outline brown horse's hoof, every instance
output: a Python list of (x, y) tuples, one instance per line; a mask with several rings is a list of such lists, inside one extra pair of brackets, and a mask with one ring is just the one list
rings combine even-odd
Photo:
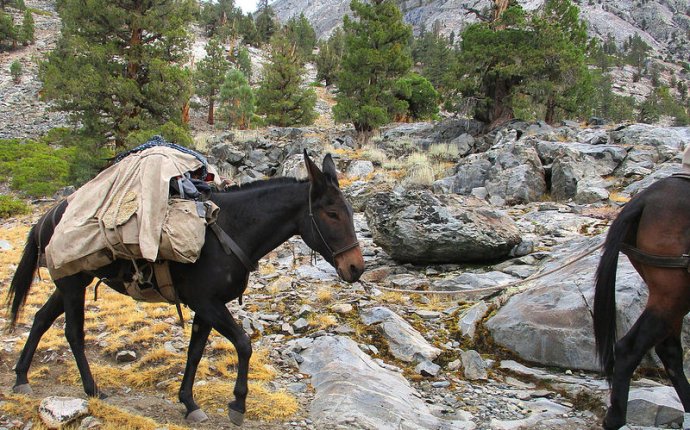
[(229, 413), (228, 411), (229, 418), (232, 423), (237, 426), (241, 426), (243, 424), (244, 418), (244, 414), (235, 410), (231, 408), (229, 408)]
[(209, 417), (201, 409), (197, 409), (187, 414), (186, 419), (188, 422), (196, 424), (201, 423), (208, 421)]
[(17, 394), (29, 395), (33, 395), (33, 391), (30, 385), (31, 384), (26, 383), (26, 384), (17, 385), (13, 387), (12, 391)]

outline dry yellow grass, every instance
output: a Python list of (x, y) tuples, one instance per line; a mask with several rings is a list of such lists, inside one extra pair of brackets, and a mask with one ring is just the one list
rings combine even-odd
[(458, 146), (454, 144), (446, 143), (436, 143), (431, 145), (428, 150), (429, 156), (431, 158), (438, 161), (453, 161), (458, 159), (460, 155)]
[[(97, 399), (89, 399), (89, 413), (105, 423), (103, 430), (116, 429), (131, 430), (152, 430), (161, 428), (160, 424), (151, 419), (132, 414), (132, 413), (113, 406)], [(170, 430), (182, 430), (186, 428), (168, 423), (165, 427)]]
[[(89, 414), (103, 422), (102, 430), (152, 430), (161, 428), (161, 424), (149, 418), (139, 416), (106, 403), (98, 399), (90, 398), (88, 404)], [(9, 395), (4, 398), (4, 402), (0, 405), (0, 409), (3, 413), (15, 416), (21, 417), (26, 420), (31, 420), (33, 423), (32, 429), (37, 430), (43, 430), (47, 428), (42, 422), (38, 414), (38, 407), (40, 400), (21, 395)], [(170, 430), (183, 430), (187, 427), (183, 427), (171, 424), (166, 424), (166, 428)], [(66, 430), (78, 428), (78, 423), (73, 423), (62, 428)]]
[[(266, 387), (260, 384), (250, 382), (249, 386), (250, 394), (247, 400), (247, 411), (246, 416), (250, 419), (259, 419), (273, 421), (286, 420), (293, 416), (298, 410), (299, 406), (295, 398), (289, 394), (283, 391), (273, 392), (269, 391)], [(232, 391), (234, 387), (231, 383), (209, 382), (210, 383), (195, 387), (195, 396), (201, 404), (206, 405), (208, 410), (223, 409), (226, 407), (227, 400), (233, 398)]]
[(310, 327), (316, 328), (320, 330), (335, 326), (338, 324), (338, 320), (334, 315), (328, 314), (323, 314), (319, 313), (317, 314), (313, 314), (308, 317), (308, 322)]
[(316, 299), (319, 303), (323, 304), (327, 304), (333, 302), (334, 298), (334, 294), (332, 288), (324, 287), (320, 287), (316, 292)]
[(410, 296), (404, 294), (399, 292), (389, 291), (385, 291), (377, 298), (382, 302), (394, 304), (408, 304), (410, 301)]
[[(429, 295), (423, 296), (418, 295), (415, 298), (415, 304), (418, 308), (431, 311), (442, 311), (448, 308), (452, 305), (456, 303), (456, 299), (452, 295), (444, 294), (433, 294)], [(424, 301), (421, 297), (425, 297)]]
[(614, 191), (612, 191), (609, 196), (609, 200), (619, 203), (626, 203), (631, 199), (629, 198), (631, 197), (622, 195), (618, 192)]

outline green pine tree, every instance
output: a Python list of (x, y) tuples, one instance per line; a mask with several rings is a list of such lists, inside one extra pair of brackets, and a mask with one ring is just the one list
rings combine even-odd
[(197, 94), (207, 99), (208, 107), (207, 123), (213, 125), (214, 123), (214, 109), (215, 103), (226, 73), (230, 64), (225, 58), (224, 50), (218, 37), (213, 37), (208, 42), (205, 49), (207, 54), (198, 64), (195, 76)]
[(238, 69), (243, 73), (247, 80), (247, 81), (251, 81), (252, 75), (252, 65), (250, 56), (249, 51), (246, 46), (242, 46), (237, 50), (237, 54), (231, 60), (234, 65)]
[(244, 43), (253, 46), (259, 46), (260, 44), (258, 32), (253, 18), (250, 13), (241, 17), (238, 22), (238, 32), (242, 39)]
[(305, 71), (300, 58), (296, 51), (296, 46), (289, 41), (284, 33), (279, 32), (271, 39), (270, 60), (264, 67), (262, 80), (257, 93), (257, 112), (266, 116), (266, 123), (283, 127), (297, 125), (311, 125), (316, 117), (314, 109), (316, 101), (316, 94), (312, 88), (302, 88), (302, 77)]
[(285, 26), (285, 30), (289, 41), (295, 44), (301, 57), (303, 62), (311, 61), (312, 57), (312, 53), (316, 45), (316, 34), (314, 29), (306, 18), (302, 12), (299, 18), (293, 17), (289, 19)]
[(227, 121), (230, 127), (237, 127), (244, 129), (251, 127), (251, 120), (256, 109), (256, 102), (254, 94), (244, 74), (239, 69), (230, 69), (225, 77), (223, 84), (220, 91), (220, 114), (223, 119)]
[(206, 34), (210, 37), (217, 36), (223, 39), (232, 38), (236, 37), (239, 25), (239, 21), (242, 17), (242, 13), (240, 9), (236, 7), (234, 0), (219, 0), (215, 1), (203, 2), (201, 8), (199, 21), (204, 27)]
[(508, 7), (494, 22), (483, 22), (470, 25), (462, 32), (459, 55), (455, 65), (455, 91), (462, 96), (456, 101), (458, 110), (467, 107), (472, 111), (474, 118), (487, 124), (496, 124), (513, 118), (514, 114), (510, 103), (516, 87), (523, 82), (524, 76), (522, 55), (528, 47), (531, 35), (526, 29), (526, 16), (524, 10), (518, 6)]
[(21, 43), (26, 46), (35, 43), (35, 31), (33, 15), (29, 9), (26, 9), (24, 13), (21, 29), (20, 36)]
[(524, 119), (541, 118), (552, 124), (559, 116), (580, 116), (589, 115), (593, 109), (594, 91), (593, 79), (587, 68), (586, 55), (588, 43), (584, 25), (579, 18), (579, 9), (568, 0), (547, 0), (543, 10), (529, 17), (520, 6), (513, 6), (500, 13), (494, 21), (470, 25), (463, 33), (460, 53), (456, 63), (455, 91), (462, 95), (462, 102), (472, 105), (473, 114), (476, 119), (492, 126), (515, 117), (516, 113)]
[(62, 22), (61, 36), (54, 51), (40, 65), (39, 76), (43, 83), (43, 94), (46, 99), (53, 100), (58, 109), (70, 112), (76, 124), (80, 124), (87, 136), (114, 137), (116, 145), (125, 146), (130, 133), (160, 127), (168, 123), (181, 125), (183, 108), (187, 104), (192, 91), (191, 72), (181, 66), (187, 61), (189, 40), (187, 28), (192, 18), (193, 0), (169, 0), (161, 2), (134, 0), (129, 2), (61, 0), (59, 11)]
[(11, 64), (9, 70), (10, 70), (10, 74), (16, 84), (21, 82), (21, 77), (23, 69), (23, 68), (19, 60), (14, 60)]
[(592, 72), (595, 89), (593, 104), (594, 104), (593, 114), (610, 120), (616, 122), (630, 121), (635, 119), (634, 111), (635, 105), (634, 98), (621, 96), (614, 93), (611, 76), (604, 71), (596, 70)]
[(0, 44), (5, 44), (9, 43), (13, 49), (17, 47), (18, 33), (17, 29), (14, 23), (12, 16), (4, 12), (0, 11)]
[(637, 33), (633, 36), (629, 37), (626, 44), (626, 52), (624, 57), (627, 63), (635, 67), (636, 73), (633, 79), (635, 83), (640, 80), (644, 73), (646, 63), (648, 59), (651, 48)]
[(389, 122), (397, 116), (407, 111), (407, 103), (395, 97), (394, 86), (396, 81), (411, 69), (412, 62), (409, 45), (412, 33), (411, 27), (403, 23), (402, 14), (393, 0), (376, 1), (371, 4), (364, 3), (359, 0), (352, 0), (350, 7), (355, 17), (344, 16), (343, 26), (345, 35), (345, 50), (338, 79), (338, 92), (333, 110), (335, 119), (340, 122), (351, 122), (362, 138), (366, 140), (373, 130)]
[(327, 41), (322, 40), (318, 42), (319, 51), (315, 58), (315, 62), (317, 70), (317, 81), (325, 81), (326, 87), (334, 83), (340, 70), (341, 61), (344, 54), (344, 35), (341, 28), (337, 28)]
[(256, 13), (255, 24), (257, 35), (257, 40), (260, 45), (262, 45), (270, 42), (273, 35), (280, 29), (273, 8), (268, 5), (268, 0), (260, 0), (258, 4), (258, 8)]
[(432, 119), (438, 112), (439, 93), (434, 88), (430, 81), (418, 74), (411, 72), (395, 82), (395, 93), (397, 98), (406, 102), (408, 106), (407, 114), (414, 120)]
[(546, 0), (543, 12), (535, 15), (531, 21), (532, 28), (531, 49), (524, 52), (530, 56), (526, 59), (525, 76), (525, 90), (537, 104), (544, 105), (544, 121), (552, 125), (557, 119), (559, 112), (570, 116), (587, 115), (593, 107), (589, 103), (593, 98), (593, 88), (586, 61), (587, 39), (585, 24), (579, 17), (579, 9), (569, 0)]
[(434, 87), (442, 92), (446, 92), (446, 88), (450, 87), (452, 79), (451, 75), (454, 65), (455, 58), (450, 41), (441, 35), (430, 32), (423, 32), (419, 37), (414, 40), (412, 51), (414, 61), (421, 64), (421, 74), (431, 82)]

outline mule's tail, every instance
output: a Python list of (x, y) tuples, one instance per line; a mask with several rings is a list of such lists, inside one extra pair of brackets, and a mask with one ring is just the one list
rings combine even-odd
[(7, 300), (7, 306), (10, 307), (11, 313), (10, 321), (9, 325), (10, 329), (14, 328), (21, 309), (26, 301), (38, 264), (39, 252), (39, 247), (36, 238), (36, 231), (37, 225), (34, 225), (29, 233), (23, 253), (9, 288)]
[(609, 382), (613, 374), (614, 360), (614, 347), (617, 339), (615, 288), (618, 258), (620, 246), (630, 229), (638, 220), (644, 206), (644, 199), (638, 196), (627, 203), (610, 226), (604, 245), (604, 249), (596, 273), (596, 282), (593, 315), (596, 351), (600, 366)]

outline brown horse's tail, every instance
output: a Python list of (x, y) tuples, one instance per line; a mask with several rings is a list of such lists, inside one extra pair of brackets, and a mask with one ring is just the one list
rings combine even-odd
[(618, 257), (620, 245), (627, 235), (631, 227), (635, 225), (644, 207), (644, 201), (639, 194), (627, 204), (610, 226), (604, 245), (604, 249), (596, 273), (596, 282), (593, 313), (594, 331), (597, 357), (602, 370), (609, 381), (613, 375), (614, 359), (614, 348), (617, 336), (616, 329), (616, 312), (615, 287)]
[(30, 230), (22, 256), (11, 282), (7, 299), (7, 306), (10, 307), (11, 313), (9, 328), (13, 329), (18, 318), (21, 309), (26, 301), (38, 265), (39, 247), (37, 240), (37, 229), (38, 223)]

